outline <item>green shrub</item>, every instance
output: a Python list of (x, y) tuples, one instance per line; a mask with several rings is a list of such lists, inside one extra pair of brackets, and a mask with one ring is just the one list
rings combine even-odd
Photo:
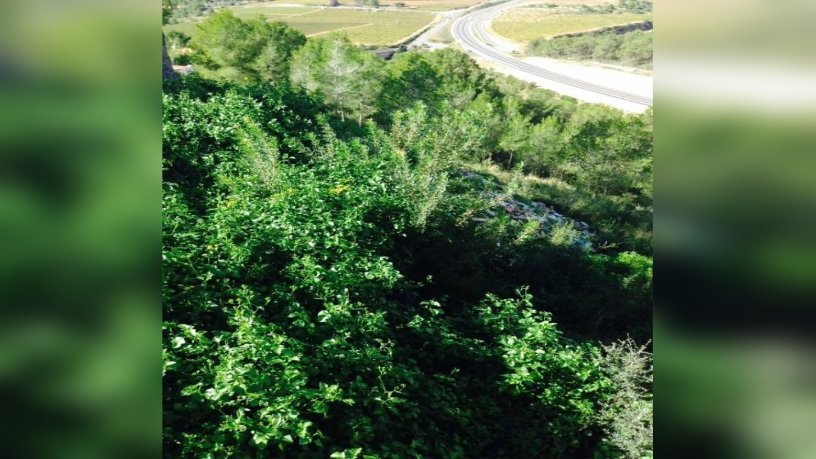
[[(556, 237), (541, 237), (536, 226), (496, 212), (495, 203), (480, 193), (491, 190), (506, 198), (530, 196), (518, 172), (508, 186), (470, 180), (461, 169), (474, 161), (494, 159), (519, 170), (529, 161), (540, 174), (560, 174), (566, 208), (587, 214), (592, 229), (626, 240), (635, 204), (647, 204), (651, 130), (645, 119), (574, 104), (511, 81), (491, 78), (463, 54), (450, 50), (396, 59), (388, 71), (371, 73), (417, 94), (422, 103), (408, 106), (404, 97), (355, 108), (357, 119), (346, 122), (338, 103), (321, 91), (292, 87), (287, 83), (238, 85), (190, 76), (163, 95), (163, 325), (164, 450), (170, 457), (396, 458), (413, 457), (570, 458), (644, 450), (641, 411), (629, 413), (616, 425), (609, 413), (626, 413), (615, 400), (644, 396), (603, 351), (598, 343), (629, 335), (644, 343), (651, 335), (651, 258), (619, 249), (603, 254), (572, 250), (568, 241), (575, 236), (566, 225)], [(363, 120), (376, 109), (382, 127)], [(352, 63), (367, 61), (349, 48)], [(329, 41), (306, 50), (332, 49)]]
[(173, 58), (173, 64), (176, 65), (186, 65), (191, 64), (192, 61), (190, 56), (187, 54), (180, 54)]
[(210, 70), (219, 78), (246, 83), (254, 83), (274, 81), (280, 82), (288, 79), (290, 56), (307, 42), (302, 33), (281, 22), (269, 22), (262, 17), (246, 20), (237, 17), (228, 9), (222, 9), (209, 16), (197, 26), (197, 31), (190, 41), (190, 47), (195, 51), (193, 58), (195, 63)]
[(552, 244), (559, 247), (570, 247), (574, 245), (581, 233), (573, 227), (571, 223), (562, 223), (556, 225), (550, 230), (549, 239)]
[(630, 338), (603, 346), (603, 356), (599, 360), (599, 364), (610, 378), (615, 388), (614, 395), (606, 402), (601, 415), (608, 422), (606, 443), (627, 459), (653, 458), (653, 402), (650, 390), (653, 382), (652, 371), (652, 355), (646, 351), (646, 346), (637, 345)]

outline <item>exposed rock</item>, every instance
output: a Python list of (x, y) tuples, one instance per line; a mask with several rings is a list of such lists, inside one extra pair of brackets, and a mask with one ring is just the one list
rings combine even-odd
[(195, 71), (192, 65), (173, 65), (173, 69), (175, 72), (185, 76), (195, 72)]
[[(551, 207), (542, 202), (534, 201), (529, 204), (504, 196), (500, 192), (492, 191), (482, 192), (484, 199), (496, 202), (496, 210), (502, 211), (514, 221), (525, 222), (533, 220), (539, 222), (539, 236), (548, 236), (556, 226), (571, 225), (579, 234), (574, 243), (575, 246), (584, 250), (592, 250), (591, 242), (592, 234), (587, 223), (572, 219), (557, 212)], [(472, 221), (483, 223), (497, 216), (497, 212), (493, 210), (487, 210), (482, 214), (472, 218)], [(466, 179), (481, 182), (487, 181), (483, 177), (470, 171), (460, 170), (460, 174)]]

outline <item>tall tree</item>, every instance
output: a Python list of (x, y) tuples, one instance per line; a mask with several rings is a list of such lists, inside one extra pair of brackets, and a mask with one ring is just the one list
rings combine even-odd
[(384, 62), (366, 51), (351, 44), (348, 39), (342, 36), (333, 36), (327, 39), (311, 40), (294, 56), (292, 64), (292, 81), (312, 93), (319, 95), (334, 106), (343, 121), (349, 116), (355, 116), (359, 124), (376, 112), (376, 102), (381, 94), (385, 77)]
[(443, 97), (457, 107), (462, 108), (487, 89), (490, 82), (485, 73), (474, 60), (464, 53), (450, 48), (427, 54), (427, 59), (431, 66), (441, 76), (438, 86), (438, 90)]
[[(383, 93), (378, 102), (380, 106), (380, 113), (388, 115), (410, 106), (418, 101), (425, 104), (429, 112), (435, 112), (440, 105), (441, 101), (437, 89), (438, 84), (441, 79), (425, 57), (426, 53), (411, 51), (413, 52), (398, 53), (387, 65), (387, 76), (384, 86)], [(383, 121), (388, 122), (387, 115)]]
[(191, 40), (190, 46), (194, 51), (193, 58), (196, 63), (215, 72), (220, 78), (252, 83), (285, 80), (289, 74), (289, 61), (292, 53), (306, 42), (305, 35), (281, 22), (268, 22), (262, 17), (246, 20), (239, 19), (229, 10), (224, 9), (215, 13), (198, 25), (198, 31)]
[(622, 116), (613, 110), (596, 106), (580, 106), (567, 124), (564, 132), (567, 141), (563, 159), (559, 167), (562, 176), (595, 193), (620, 195), (643, 187), (645, 181), (650, 180), (651, 135), (642, 118), (634, 116)]

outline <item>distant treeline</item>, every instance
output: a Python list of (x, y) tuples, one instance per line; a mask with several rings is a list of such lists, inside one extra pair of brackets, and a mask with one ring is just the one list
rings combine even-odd
[(170, 18), (170, 22), (177, 21), (187, 18), (202, 16), (213, 11), (218, 8), (246, 3), (249, 1), (246, 0), (170, 0), (169, 4), (172, 12)]
[(530, 43), (527, 50), (528, 54), (535, 55), (578, 60), (590, 60), (651, 69), (653, 61), (653, 40), (651, 31), (637, 30), (621, 34), (611, 31), (594, 34), (586, 34), (575, 36), (564, 36), (551, 39), (538, 39)]
[(652, 0), (620, 0), (616, 3), (606, 3), (599, 5), (591, 5), (585, 4), (575, 5), (551, 3), (535, 4), (524, 5), (525, 8), (544, 8), (557, 10), (565, 12), (584, 14), (603, 14), (626, 13), (648, 13), (652, 12), (653, 4)]

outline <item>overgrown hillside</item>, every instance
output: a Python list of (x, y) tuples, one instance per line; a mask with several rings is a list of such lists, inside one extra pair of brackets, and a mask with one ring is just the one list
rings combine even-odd
[[(489, 75), (459, 52), (407, 53), (386, 64), (339, 37), (308, 41), (282, 57), (290, 68), (288, 79), (254, 66), (244, 72), (220, 72), (220, 82), (192, 76), (164, 87), (163, 146), (164, 449), (166, 457), (409, 458), (643, 457), (651, 455), (650, 359), (644, 350), (651, 337), (651, 116), (633, 117), (596, 106), (579, 105), (543, 91)], [(214, 27), (211, 42), (240, 48), (247, 43), (219, 41)], [(267, 41), (291, 36), (277, 30)], [(227, 48), (208, 56), (231, 56)], [(265, 49), (290, 49), (264, 42)]]

